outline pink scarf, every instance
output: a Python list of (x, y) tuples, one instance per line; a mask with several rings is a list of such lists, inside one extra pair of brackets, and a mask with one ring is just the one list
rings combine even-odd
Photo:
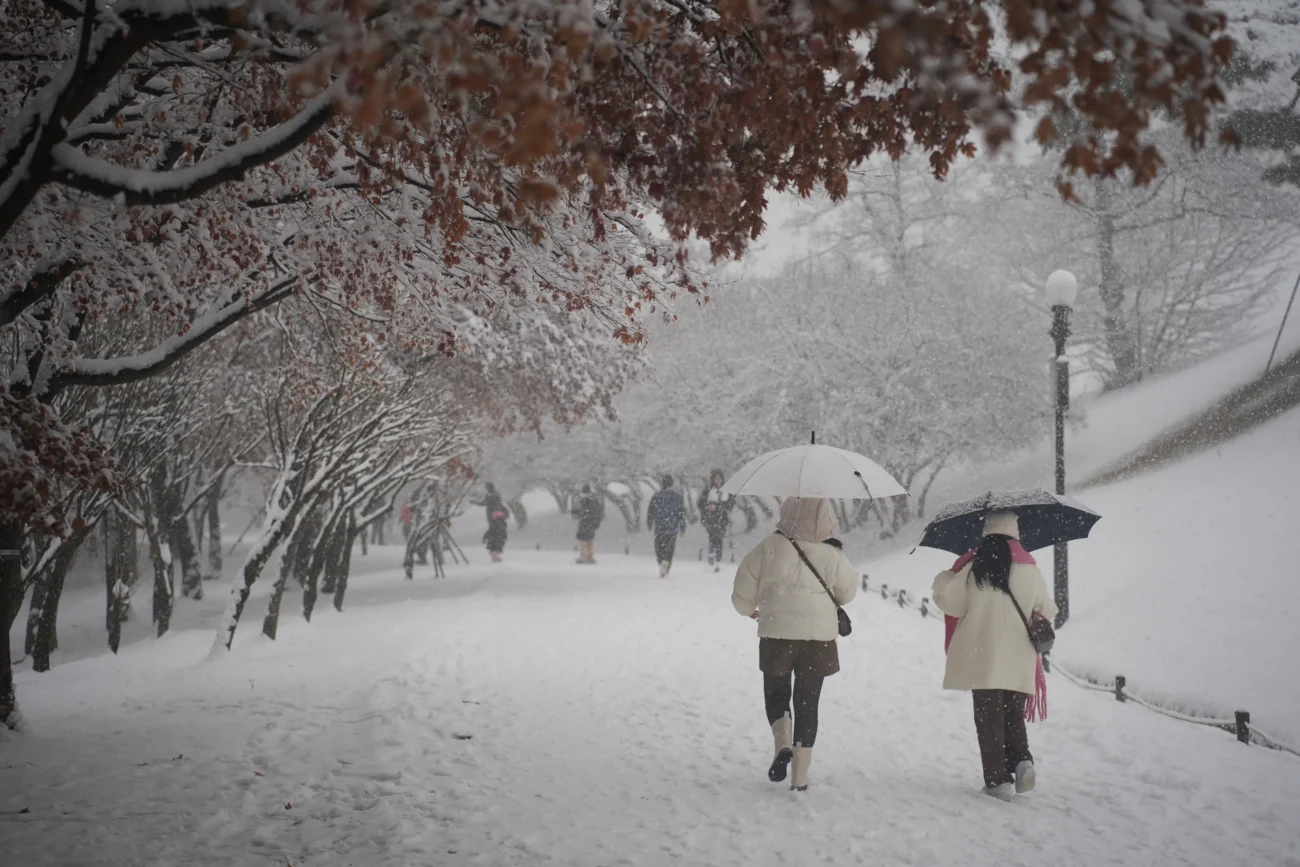
[[(1027, 701), (1025, 715), (1027, 721), (1032, 722), (1047, 718), (1047, 685), (1041, 655), (1037, 660), (1035, 692)], [(1013, 539), (1009, 542), (1013, 563), (1028, 565), (1036, 565), (1034, 558), (1026, 551), (1018, 540)], [(954, 617), (945, 615), (945, 639), (944, 646), (946, 654), (960, 620)], [(958, 572), (971, 562), (978, 550), (978, 547), (958, 558), (951, 569), (954, 573)]]

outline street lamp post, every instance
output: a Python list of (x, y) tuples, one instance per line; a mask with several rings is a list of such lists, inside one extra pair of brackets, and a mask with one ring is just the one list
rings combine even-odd
[[(1050, 333), (1055, 343), (1055, 490), (1058, 495), (1065, 495), (1065, 425), (1069, 402), (1069, 367), (1065, 344), (1070, 334), (1070, 314), (1077, 295), (1077, 281), (1072, 273), (1060, 269), (1049, 275), (1045, 289), (1046, 300), (1053, 312), (1053, 323)], [(1059, 629), (1069, 619), (1069, 603), (1068, 544), (1059, 542), (1054, 548), (1054, 597), (1059, 610), (1054, 624)]]

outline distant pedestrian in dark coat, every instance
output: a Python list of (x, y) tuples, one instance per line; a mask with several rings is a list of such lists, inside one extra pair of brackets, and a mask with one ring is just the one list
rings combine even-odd
[(488, 527), (483, 539), (493, 562), (501, 562), (508, 534), (508, 512), (494, 484), (488, 483), (486, 487), (486, 494), (485, 505)]
[(735, 498), (725, 494), (721, 490), (725, 480), (722, 470), (716, 469), (711, 472), (708, 487), (701, 493), (698, 504), (702, 523), (708, 536), (709, 546), (708, 553), (709, 563), (718, 573), (723, 557), (723, 542), (730, 520), (730, 510)]
[(576, 501), (572, 511), (573, 516), (578, 519), (577, 538), (579, 545), (578, 564), (595, 564), (594, 545), (594, 537), (604, 518), (604, 505), (600, 497), (594, 492), (589, 484), (584, 484), (580, 496)]
[(664, 475), (661, 480), (661, 489), (650, 500), (647, 510), (647, 528), (655, 535), (655, 552), (660, 568), (660, 577), (666, 577), (671, 567), (678, 536), (684, 535), (687, 525), (685, 502), (682, 493), (673, 487), (673, 479), (671, 475)]

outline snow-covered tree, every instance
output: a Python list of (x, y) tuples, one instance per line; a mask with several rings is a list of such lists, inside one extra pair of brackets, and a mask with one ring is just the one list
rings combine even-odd
[[(1231, 46), (1221, 17), (1195, 0), (1141, 0), (1121, 6), (1064, 6), (1048, 0), (968, 0), (936, 6), (893, 0), (727, 3), (692, 0), (506, 0), (394, 2), (366, 10), (338, 0), (240, 5), (206, 0), (181, 6), (150, 0), (6, 0), (0, 6), (0, 118), (0, 254), (14, 282), (0, 292), (0, 326), (11, 332), (19, 353), (10, 388), (39, 397), (69, 386), (117, 383), (162, 369), (238, 320), (292, 296), (364, 313), (359, 319), (397, 340), (456, 347), (460, 310), (482, 316), (514, 298), (587, 313), (627, 340), (640, 336), (640, 314), (676, 292), (698, 290), (678, 242), (695, 233), (718, 255), (738, 255), (761, 230), (768, 189), (846, 191), (846, 169), (879, 152), (898, 155), (914, 140), (942, 175), (978, 126), (993, 145), (1009, 138), (1015, 119), (1009, 69), (989, 53), (995, 36), (1019, 47), (1024, 103), (1075, 103), (1094, 126), (1065, 152), (1066, 167), (1110, 175), (1127, 166), (1145, 181), (1159, 164), (1141, 136), (1153, 106), (1180, 105), (1190, 139), (1203, 141)], [(125, 314), (165, 324), (160, 342), (117, 357), (87, 357), (75, 337), (86, 320)], [(1127, 62), (1134, 85), (1122, 100), (1105, 91), (1114, 68), (1106, 56)], [(658, 242), (641, 218), (653, 209), (674, 240)]]

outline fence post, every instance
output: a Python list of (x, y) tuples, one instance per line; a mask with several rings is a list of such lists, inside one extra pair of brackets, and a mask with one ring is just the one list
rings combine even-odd
[(1043, 665), (1044, 673), (1051, 673), (1050, 653), (1046, 654), (1041, 654), (1041, 660)]
[(1126, 678), (1122, 675), (1116, 675), (1114, 689), (1117, 701), (1122, 702), (1126, 702), (1127, 699), (1124, 693), (1124, 689), (1126, 685)]
[(906, 590), (900, 588), (897, 594), (897, 601), (900, 608), (906, 607), (907, 603), (907, 597)]
[(1239, 710), (1235, 712), (1236, 730), (1237, 740), (1244, 744), (1250, 744), (1250, 731), (1249, 727), (1250, 719), (1250, 712)]
[(887, 584), (881, 584), (881, 593), (882, 599), (887, 600), (889, 597), (888, 592), (888, 588)]
[(923, 597), (920, 606), (920, 611), (923, 618), (928, 617), (929, 613), (929, 601), (928, 597)]
[(863, 572), (861, 578), (861, 588), (863, 592), (868, 592), (868, 573)]

